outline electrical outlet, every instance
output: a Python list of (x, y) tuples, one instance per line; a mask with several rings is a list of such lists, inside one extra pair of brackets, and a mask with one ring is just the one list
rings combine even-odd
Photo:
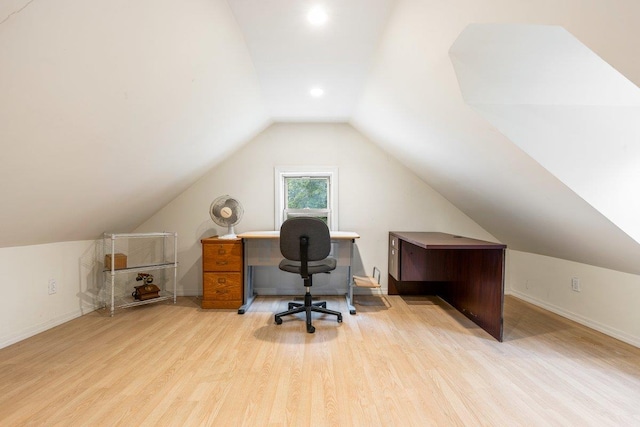
[(56, 293), (57, 291), (57, 283), (55, 279), (49, 279), (48, 286), (48, 293), (51, 295)]
[(576, 292), (580, 292), (581, 291), (581, 287), (579, 278), (575, 277), (572, 277), (571, 280), (571, 286), (572, 290)]

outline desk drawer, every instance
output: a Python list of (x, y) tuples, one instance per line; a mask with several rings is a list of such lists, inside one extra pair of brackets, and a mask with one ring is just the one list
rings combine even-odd
[(236, 300), (242, 302), (242, 275), (239, 273), (204, 273), (203, 278), (203, 300), (213, 300), (217, 301), (224, 300)]
[[(391, 276), (396, 280), (400, 281), (399, 272), (399, 249), (390, 246), (388, 256), (388, 271)], [(396, 242), (397, 244), (397, 239)]]
[(203, 245), (203, 271), (241, 271), (242, 267), (242, 244), (240, 242), (236, 244), (209, 244)]
[(389, 248), (392, 248), (398, 250), (400, 246), (399, 239), (394, 235), (389, 234)]
[(400, 281), (425, 281), (434, 280), (432, 266), (427, 262), (428, 258), (427, 250), (413, 244), (403, 241), (401, 245), (402, 254), (399, 260)]

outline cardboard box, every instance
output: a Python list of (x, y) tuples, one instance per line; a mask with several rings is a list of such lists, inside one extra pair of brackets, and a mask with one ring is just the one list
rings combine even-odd
[[(120, 253), (115, 253), (114, 256), (115, 264), (114, 269), (119, 270), (117, 269), (122, 269), (127, 268), (127, 255)], [(111, 254), (107, 254), (105, 257), (105, 270), (111, 270), (112, 266), (111, 258)]]

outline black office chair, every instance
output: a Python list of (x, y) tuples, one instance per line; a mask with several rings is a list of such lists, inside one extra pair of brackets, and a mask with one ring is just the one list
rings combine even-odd
[(307, 333), (315, 333), (315, 328), (311, 322), (311, 312), (318, 312), (337, 316), (337, 321), (342, 323), (342, 313), (326, 309), (326, 302), (313, 302), (310, 291), (313, 274), (330, 272), (336, 268), (336, 260), (328, 256), (331, 249), (331, 244), (329, 230), (326, 224), (317, 218), (303, 217), (297, 217), (286, 220), (282, 225), (280, 232), (280, 250), (285, 259), (280, 262), (279, 268), (284, 271), (300, 274), (303, 279), (306, 290), (303, 304), (295, 302), (289, 302), (287, 311), (275, 314), (275, 324), (282, 324), (281, 316), (306, 312)]

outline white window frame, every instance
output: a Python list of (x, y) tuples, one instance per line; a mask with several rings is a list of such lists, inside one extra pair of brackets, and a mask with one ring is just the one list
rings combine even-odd
[(328, 207), (328, 226), (331, 231), (338, 231), (338, 167), (322, 167), (314, 166), (308, 167), (276, 166), (274, 169), (275, 202), (274, 223), (274, 229), (279, 230), (285, 218), (285, 203), (286, 199), (285, 188), (285, 178), (296, 177), (317, 177), (328, 178), (329, 182)]

